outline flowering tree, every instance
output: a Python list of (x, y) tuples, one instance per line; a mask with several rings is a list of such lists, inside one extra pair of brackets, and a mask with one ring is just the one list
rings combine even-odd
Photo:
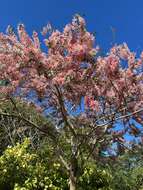
[[(126, 145), (124, 135), (129, 133), (137, 137), (141, 136), (141, 130), (138, 126), (143, 123), (143, 77), (142, 73), (143, 63), (143, 53), (136, 59), (136, 54), (130, 51), (126, 44), (113, 46), (106, 56), (100, 56), (99, 47), (95, 47), (95, 37), (87, 31), (84, 19), (77, 14), (70, 24), (66, 25), (62, 33), (57, 30), (53, 31), (51, 29), (51, 34), (45, 39), (45, 43), (48, 48), (47, 54), (40, 47), (40, 41), (36, 32), (33, 32), (32, 39), (27, 33), (22, 23), (18, 27), (18, 34), (16, 35), (10, 26), (7, 34), (0, 33), (0, 92), (6, 94), (8, 99), (15, 95), (24, 98), (31, 92), (41, 102), (40, 107), (42, 110), (49, 109), (56, 127), (57, 132), (57, 137), (53, 138), (57, 152), (61, 161), (69, 173), (70, 190), (76, 190), (77, 178), (79, 174), (79, 162), (81, 163), (84, 154), (84, 162), (91, 156), (96, 159), (100, 158), (101, 153), (110, 150), (112, 143), (117, 142), (116, 156)], [(70, 148), (70, 154), (65, 155), (60, 142), (62, 134)], [(77, 108), (80, 104), (84, 105), (84, 109), (73, 117), (72, 110)], [(117, 123), (121, 128), (117, 131), (113, 130)], [(45, 35), (49, 26), (44, 28), (43, 33)], [(46, 130), (38, 127), (39, 130), (43, 130), (46, 135)]]

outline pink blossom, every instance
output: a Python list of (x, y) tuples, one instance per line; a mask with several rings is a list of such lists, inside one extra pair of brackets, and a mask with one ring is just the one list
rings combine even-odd
[[(95, 38), (91, 33), (86, 30), (85, 20), (78, 15), (76, 15), (71, 23), (67, 24), (63, 32), (55, 30), (45, 40), (48, 50), (46, 53), (42, 51), (37, 33), (33, 31), (33, 37), (30, 37), (26, 31), (24, 25), (19, 25), (18, 30), (18, 36), (9, 35), (1, 33), (0, 36), (0, 80), (8, 80), (10, 82), (6, 87), (0, 86), (0, 91), (7, 94), (15, 91), (17, 87), (22, 89), (24, 93), (28, 93), (30, 89), (34, 89), (39, 96), (49, 97), (49, 93), (52, 100), (54, 98), (53, 105), (57, 106), (53, 91), (55, 88), (55, 84), (61, 87), (63, 98), (77, 106), (83, 97), (84, 97), (86, 107), (93, 111), (100, 113), (103, 108), (103, 99), (105, 99), (105, 114), (111, 110), (112, 108), (116, 110), (120, 105), (124, 105), (126, 101), (132, 97), (138, 102), (137, 104), (143, 100), (142, 74), (143, 54), (137, 59), (134, 52), (131, 52), (126, 43), (119, 45), (113, 46), (106, 56), (97, 56), (100, 48), (95, 46)], [(128, 63), (128, 68), (122, 68), (122, 59), (125, 59)], [(81, 67), (82, 64), (86, 64), (86, 67)], [(133, 106), (135, 107), (135, 102)]]
[(93, 97), (85, 96), (85, 105), (88, 109), (89, 108), (93, 110), (96, 110), (98, 113), (99, 109), (99, 102), (98, 101), (93, 99)]

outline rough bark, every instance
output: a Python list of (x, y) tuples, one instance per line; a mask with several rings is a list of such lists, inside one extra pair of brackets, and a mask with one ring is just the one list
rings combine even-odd
[(70, 188), (68, 189), (72, 190), (76, 190), (77, 188), (77, 181), (78, 167), (78, 162), (76, 157), (72, 155), (70, 166), (70, 170), (69, 179)]

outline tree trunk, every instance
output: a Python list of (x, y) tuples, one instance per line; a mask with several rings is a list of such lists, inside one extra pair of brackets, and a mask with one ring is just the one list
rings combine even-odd
[(78, 166), (78, 162), (76, 158), (74, 157), (72, 157), (70, 167), (69, 180), (69, 184), (70, 188), (68, 189), (72, 190), (76, 190), (77, 188), (77, 180)]
[(77, 186), (78, 170), (78, 155), (77, 157), (78, 153), (77, 138), (78, 137), (72, 136), (71, 137), (71, 155), (69, 169), (69, 190), (77, 190)]
[(74, 176), (70, 176), (70, 190), (76, 190), (76, 178)]

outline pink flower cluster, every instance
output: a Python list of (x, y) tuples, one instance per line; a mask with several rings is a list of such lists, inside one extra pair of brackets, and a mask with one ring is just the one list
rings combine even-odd
[[(32, 39), (26, 32), (24, 25), (19, 25), (18, 30), (18, 37), (14, 33), (8, 34), (0, 33), (0, 81), (8, 80), (8, 86), (0, 86), (0, 92), (9, 93), (13, 92), (18, 88), (24, 89), (26, 92), (33, 89), (42, 97), (46, 97), (50, 95), (51, 99), (53, 98), (55, 103), (54, 88), (56, 84), (61, 88), (64, 99), (76, 105), (78, 105), (82, 97), (85, 97), (85, 102), (86, 108), (89, 108), (94, 111), (107, 113), (112, 110), (120, 109), (124, 107), (128, 108), (132, 111), (140, 107), (141, 104), (139, 103), (143, 101), (143, 77), (142, 73), (143, 61), (143, 54), (142, 52), (140, 58), (136, 58), (135, 53), (130, 51), (126, 44), (112, 47), (108, 54), (105, 56), (98, 56), (99, 47), (95, 48), (95, 39), (93, 35), (86, 30), (86, 24), (84, 19), (78, 15), (76, 15), (70, 24), (66, 25), (62, 33), (57, 30), (53, 31), (48, 39), (45, 39), (45, 43), (48, 48), (48, 52), (44, 53), (40, 47), (40, 41), (36, 32), (34, 30)], [(126, 67), (122, 68), (122, 61), (126, 62)]]

